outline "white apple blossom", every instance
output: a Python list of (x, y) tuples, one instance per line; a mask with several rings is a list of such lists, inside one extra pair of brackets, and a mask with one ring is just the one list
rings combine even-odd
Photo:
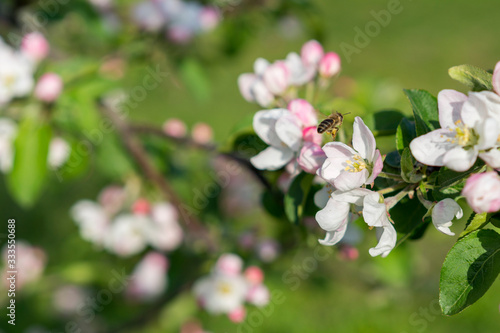
[(309, 66), (304, 64), (300, 56), (294, 52), (290, 52), (285, 60), (286, 65), (290, 73), (289, 82), (290, 85), (301, 86), (311, 81), (315, 76), (317, 71), (315, 66)]
[(70, 214), (79, 227), (82, 238), (95, 244), (100, 245), (104, 245), (105, 239), (109, 229), (109, 219), (104, 209), (98, 204), (89, 200), (81, 200), (74, 205), (71, 209)]
[(30, 59), (20, 52), (14, 50), (0, 40), (0, 62), (3, 66), (0, 66), (0, 106), (6, 104), (16, 97), (24, 97), (30, 93), (34, 85), (33, 73), (34, 69), (33, 64)]
[(468, 178), (464, 187), (462, 193), (466, 198), (468, 204), (478, 214), (486, 212), (490, 213), (500, 211), (500, 178), (495, 170), (483, 173), (473, 174)]
[(492, 80), (493, 89), (499, 96), (500, 94), (500, 60), (496, 65), (493, 73)]
[[(362, 207), (362, 214), (365, 221), (370, 227), (375, 227), (377, 232), (377, 237), (379, 241), (376, 247), (369, 249), (370, 256), (380, 255), (385, 258), (395, 246), (397, 238), (396, 232), (388, 217), (386, 206), (381, 197), (378, 193), (363, 188), (359, 188), (344, 192), (338, 190), (332, 192), (325, 206), (316, 215), (316, 220), (322, 229), (327, 232), (325, 239), (319, 240), (320, 244), (332, 246), (336, 244), (344, 237), (348, 225), (351, 208), (352, 205)], [(320, 201), (318, 195), (315, 199), (317, 205)], [(354, 211), (359, 211), (359, 208)]]
[(254, 67), (254, 73), (247, 73), (241, 74), (238, 78), (238, 83), (239, 89), (243, 97), (249, 102), (254, 102), (258, 103), (261, 107), (267, 107), (271, 105), (274, 100), (274, 96), (264, 82), (263, 77), (266, 70), (270, 65), (268, 61), (262, 58), (259, 58), (255, 60), (253, 67)]
[(164, 202), (154, 204), (151, 210), (151, 215), (146, 226), (146, 234), (151, 245), (159, 250), (166, 251), (171, 251), (179, 247), (183, 241), (184, 233), (178, 222), (178, 215), (176, 209), (170, 203)]
[(146, 226), (149, 222), (147, 217), (141, 215), (123, 214), (115, 218), (109, 229), (109, 232), (105, 240), (105, 244), (108, 250), (120, 256), (125, 257), (133, 255), (138, 253), (147, 247), (147, 239), (145, 230)]
[(500, 166), (500, 153), (496, 147), (500, 146), (498, 140), (500, 133), (500, 96), (488, 91), (476, 92), (470, 92), (469, 97), (459, 92), (452, 90), (443, 90), (438, 95), (439, 121), (441, 128), (416, 138), (410, 143), (410, 148), (413, 155), (419, 162), (432, 166), (446, 166), (451, 169), (459, 172), (468, 170), (475, 162), (478, 156), (482, 158), (488, 163)]
[[(17, 273), (15, 282), (17, 291), (21, 290), (28, 283), (33, 282), (39, 279), (44, 271), (47, 259), (47, 256), (44, 250), (38, 247), (33, 246), (23, 240), (16, 240), (16, 256), (15, 269)], [(9, 289), (10, 281), (6, 278), (9, 277), (7, 271), (10, 269), (3, 269), (2, 278), (2, 284)], [(7, 267), (8, 253), (8, 249), (7, 244), (5, 244), (2, 251), (2, 256), (4, 263), (4, 268)]]
[(436, 228), (443, 233), (452, 236), (456, 235), (448, 228), (452, 226), (452, 220), (455, 218), (460, 219), (463, 215), (463, 211), (461, 207), (451, 198), (447, 198), (440, 201), (433, 207), (432, 214), (432, 222)]
[(315, 40), (310, 40), (303, 45), (301, 49), (301, 58), (303, 63), (307, 66), (316, 66), (324, 55), (324, 51), (322, 45), (318, 42)]
[(323, 148), (327, 158), (317, 172), (319, 176), (334, 186), (337, 190), (346, 191), (358, 188), (365, 184), (372, 184), (382, 169), (383, 164), (380, 152), (376, 147), (375, 139), (372, 133), (364, 123), (360, 117), (356, 117), (354, 122), (353, 131), (353, 149), (342, 142), (331, 142), (326, 144)]
[(0, 170), (5, 173), (9, 172), (12, 168), (14, 156), (14, 141), (16, 137), (18, 128), (15, 122), (8, 118), (0, 118)]
[(52, 139), (49, 146), (49, 150), (48, 154), (47, 161), (50, 167), (54, 168), (58, 168), (62, 166), (68, 159), (70, 155), (71, 149), (68, 143), (62, 138), (57, 137)]

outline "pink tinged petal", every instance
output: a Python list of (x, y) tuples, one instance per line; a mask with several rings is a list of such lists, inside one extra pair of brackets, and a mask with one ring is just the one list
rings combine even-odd
[(280, 119), (283, 115), (289, 112), (285, 109), (275, 109), (271, 110), (263, 110), (258, 112), (254, 115), (253, 122), (253, 126), (254, 130), (259, 137), (266, 143), (270, 145), (280, 147), (282, 146), (282, 142), (276, 133), (275, 129), (277, 120)]
[(415, 159), (421, 163), (431, 166), (444, 166), (444, 157), (447, 152), (459, 146), (445, 140), (451, 140), (455, 135), (447, 129), (438, 129), (416, 138), (410, 143), (410, 149)]
[(302, 132), (302, 137), (304, 141), (313, 143), (317, 145), (321, 145), (322, 143), (322, 139), (323, 139), (321, 134), (317, 133), (317, 129), (316, 126), (309, 126), (311, 127), (306, 127)]
[(357, 154), (357, 152), (350, 147), (343, 143), (339, 142), (330, 142), (326, 144), (325, 144), (322, 149), (323, 149), (327, 157), (333, 159), (339, 158), (342, 159), (349, 159), (353, 156)]
[(450, 231), (449, 227), (452, 226), (452, 222), (453, 218), (460, 218), (463, 216), (463, 212), (460, 206), (452, 199), (448, 198), (442, 200), (435, 205), (432, 212), (432, 221), (435, 227), (441, 232), (448, 235), (452, 236), (456, 235)]
[(476, 126), (476, 129), (479, 135), (479, 139), (476, 145), (477, 149), (482, 150), (491, 148), (495, 146), (498, 138), (500, 134), (500, 124), (493, 118), (491, 117), (486, 119), (481, 123)]
[(463, 104), (467, 101), (468, 97), (464, 94), (454, 90), (447, 89), (439, 92), (438, 97), (439, 121), (441, 128), (455, 128), (457, 121), (461, 120), (461, 111)]
[(302, 143), (302, 131), (298, 120), (295, 116), (288, 112), (281, 117), (277, 120), (275, 127), (276, 133), (280, 140), (294, 151), (299, 151), (301, 147)]
[(305, 171), (314, 175), (316, 172), (326, 159), (326, 156), (320, 146), (309, 142), (306, 142), (300, 152), (300, 154), (297, 160), (300, 167)]
[(238, 86), (241, 94), (246, 101), (251, 102), (255, 102), (255, 99), (252, 93), (251, 89), (253, 85), (256, 81), (258, 77), (254, 74), (248, 73), (244, 73), (246, 74), (241, 74), (238, 78)]
[(362, 171), (356, 172), (342, 171), (338, 177), (333, 180), (333, 184), (338, 190), (343, 191), (347, 191), (359, 188), (364, 184), (365, 184), (368, 178), (369, 174), (368, 169), (363, 169)]
[(339, 73), (341, 69), (341, 61), (340, 57), (337, 53), (333, 52), (327, 52), (320, 61), (319, 63), (318, 70), (320, 75), (325, 78), (329, 78)]
[(444, 165), (453, 170), (459, 172), (467, 171), (475, 162), (477, 158), (478, 154), (477, 150), (475, 147), (466, 150), (460, 147), (457, 147), (447, 152), (443, 158)]
[(267, 67), (270, 65), (269, 61), (263, 58), (257, 58), (254, 63), (254, 73), (259, 76), (262, 76)]
[(274, 99), (274, 95), (270, 92), (262, 80), (256, 80), (252, 86), (251, 91), (253, 97), (261, 107), (267, 107), (269, 106), (273, 103)]
[(288, 86), (289, 78), (289, 72), (287, 67), (283, 61), (277, 61), (271, 65), (266, 68), (263, 75), (263, 80), (270, 92), (276, 95), (281, 95), (285, 91)]
[(313, 107), (310, 103), (303, 99), (294, 99), (289, 103), (287, 108), (292, 114), (296, 115), (301, 122), (303, 127), (316, 126), (318, 122), (317, 115), (316, 117), (316, 112)]
[(477, 213), (489, 212), (497, 212), (500, 208), (500, 178), (495, 171), (491, 171), (483, 173), (471, 175), (467, 180), (465, 185), (462, 191), (462, 195), (466, 197), (467, 202), (472, 209)]
[(376, 247), (369, 249), (369, 254), (373, 257), (380, 255), (385, 258), (392, 250), (395, 247), (397, 239), (397, 234), (392, 224), (388, 223), (384, 227), (380, 227), (376, 228), (377, 236), (379, 242)]
[(251, 158), (250, 161), (254, 167), (260, 170), (277, 170), (281, 168), (287, 164), (294, 156), (294, 152), (290, 149), (286, 147), (277, 148), (277, 147), (270, 146), (261, 152), (257, 155)]
[(363, 203), (364, 203), (363, 208), (363, 217), (365, 221), (369, 226), (374, 227), (382, 227), (388, 223), (387, 212), (385, 204), (380, 202), (380, 196), (377, 192), (373, 192), (370, 194), (365, 196)]
[(228, 317), (231, 321), (235, 323), (239, 323), (243, 322), (246, 316), (246, 311), (244, 307), (242, 306), (235, 309), (228, 313)]
[(243, 264), (243, 260), (237, 255), (230, 253), (226, 253), (221, 255), (217, 261), (215, 267), (215, 271), (226, 275), (234, 276), (238, 276), (242, 271)]
[(499, 169), (500, 167), (500, 151), (498, 148), (494, 148), (486, 152), (482, 153), (479, 154), (479, 157), (489, 165), (487, 166), (493, 167), (491, 168)]
[(360, 117), (356, 117), (354, 122), (353, 129), (353, 137), (352, 141), (353, 143), (353, 147), (360, 155), (362, 157), (372, 163), (374, 157), (376, 146), (376, 142), (373, 134)]
[(316, 213), (315, 218), (321, 228), (326, 231), (335, 231), (339, 229), (347, 221), (350, 208), (350, 204), (345, 202), (340, 202), (333, 199), (330, 199), (325, 207), (321, 210)]
[(340, 241), (341, 241), (344, 236), (346, 232), (348, 223), (346, 219), (344, 224), (340, 226), (340, 228), (334, 231), (327, 231), (325, 238), (322, 240), (318, 240), (320, 244), (327, 246), (332, 246), (336, 244)]
[(462, 121), (469, 127), (475, 128), (479, 124), (485, 119), (492, 116), (500, 122), (500, 96), (490, 91), (482, 91), (480, 92), (469, 92), (469, 98), (463, 105), (461, 113)]
[(494, 70), (492, 80), (493, 88), (496, 93), (500, 95), (500, 60), (496, 65)]
[(316, 66), (323, 56), (324, 52), (323, 48), (321, 44), (315, 40), (312, 40), (307, 42), (302, 46), (301, 51), (301, 58), (303, 63), (307, 66)]
[(372, 172), (370, 176), (366, 181), (366, 184), (372, 184), (381, 172), (383, 168), (383, 162), (381, 154), (379, 150), (377, 149), (375, 153), (373, 165)]

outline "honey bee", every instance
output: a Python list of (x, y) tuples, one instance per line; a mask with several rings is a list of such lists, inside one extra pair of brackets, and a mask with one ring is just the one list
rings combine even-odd
[(350, 113), (342, 114), (339, 112), (334, 112), (318, 124), (317, 131), (320, 135), (321, 134), (326, 132), (331, 134), (332, 136), (332, 140), (334, 140), (343, 122), (343, 117), (348, 114)]

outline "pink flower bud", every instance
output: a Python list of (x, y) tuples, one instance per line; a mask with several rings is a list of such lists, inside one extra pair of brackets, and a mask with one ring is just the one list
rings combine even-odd
[(246, 316), (246, 311), (244, 307), (243, 306), (231, 311), (228, 315), (228, 317), (232, 322), (237, 323), (243, 322)]
[(251, 287), (247, 295), (247, 301), (252, 304), (257, 306), (260, 307), (264, 306), (268, 304), (270, 299), (270, 294), (268, 288), (261, 284), (259, 284)]
[(163, 124), (163, 130), (167, 135), (178, 138), (184, 137), (186, 135), (187, 131), (185, 123), (181, 120), (176, 118), (172, 118), (168, 120)]
[(492, 80), (493, 88), (496, 93), (500, 95), (500, 60), (496, 65), (494, 70)]
[(277, 61), (265, 69), (263, 76), (264, 82), (270, 92), (276, 95), (280, 95), (287, 89), (289, 82), (289, 78), (290, 74), (287, 66), (284, 61)]
[(234, 276), (240, 274), (243, 266), (243, 262), (241, 258), (237, 255), (228, 253), (229, 254), (224, 254), (220, 256), (216, 263), (215, 268), (217, 272), (227, 275), (230, 275)]
[(326, 155), (320, 146), (310, 142), (306, 142), (300, 152), (298, 159), (298, 163), (301, 168), (307, 173), (316, 174), (316, 171), (319, 169), (326, 159)]
[(200, 18), (200, 25), (202, 30), (204, 31), (208, 31), (212, 30), (217, 26), (220, 21), (220, 15), (216, 8), (212, 7), (205, 7), (201, 10), (199, 20)]
[(323, 136), (317, 132), (317, 127), (315, 126), (311, 126), (305, 128), (302, 133), (303, 139), (304, 141), (313, 143), (319, 146), (322, 144)]
[(320, 60), (323, 56), (324, 52), (323, 48), (321, 44), (315, 40), (312, 40), (307, 42), (302, 46), (301, 53), (301, 58), (304, 65), (309, 66), (316, 66)]
[(304, 127), (316, 126), (318, 121), (317, 118), (316, 113), (313, 107), (310, 103), (303, 99), (293, 99), (288, 105), (288, 110), (298, 118)]
[(500, 178), (495, 171), (488, 172), (477, 174), (472, 174), (467, 180), (462, 192), (471, 208), (477, 213), (489, 212), (495, 212), (500, 210)]
[(48, 55), (50, 48), (49, 43), (41, 33), (37, 32), (33, 32), (24, 36), (21, 45), (21, 51), (25, 54), (32, 59), (36, 61), (40, 61), (44, 59)]
[(197, 143), (202, 144), (206, 144), (210, 143), (213, 139), (213, 133), (212, 129), (208, 124), (204, 123), (198, 123), (193, 126), (192, 135), (193, 140)]
[(359, 252), (357, 248), (350, 245), (344, 244), (340, 246), (340, 250), (338, 254), (339, 258), (346, 261), (353, 261), (357, 260), (359, 256)]
[(98, 197), (98, 201), (103, 208), (108, 214), (113, 215), (117, 213), (123, 206), (125, 202), (126, 198), (126, 194), (123, 188), (115, 185), (105, 187), (99, 194)]
[(55, 101), (59, 96), (62, 91), (63, 87), (63, 82), (59, 75), (52, 73), (45, 73), (39, 80), (35, 88), (34, 93), (35, 97), (40, 100), (47, 103), (51, 103)]
[(321, 76), (325, 78), (329, 78), (339, 73), (341, 68), (341, 60), (338, 54), (333, 52), (327, 52), (323, 57), (319, 63), (319, 72)]
[(245, 270), (244, 275), (247, 280), (253, 285), (260, 284), (263, 282), (264, 278), (264, 274), (262, 270), (259, 267), (255, 266), (250, 266)]
[(145, 199), (141, 198), (140, 198), (136, 200), (132, 206), (132, 212), (137, 215), (146, 215), (150, 213), (151, 209), (151, 207), (149, 201)]
[(148, 252), (139, 263), (134, 270), (130, 282), (127, 287), (127, 294), (129, 297), (141, 300), (150, 300), (156, 298), (164, 292), (167, 286), (167, 277), (166, 277), (168, 266), (168, 261), (166, 257), (160, 253), (156, 252)]
[(185, 44), (189, 42), (192, 38), (193, 36), (193, 32), (187, 28), (182, 26), (171, 26), (166, 33), (168, 38), (173, 42), (179, 44)]

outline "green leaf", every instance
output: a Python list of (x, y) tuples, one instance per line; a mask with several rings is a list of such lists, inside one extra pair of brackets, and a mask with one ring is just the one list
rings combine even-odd
[(402, 153), (405, 148), (409, 147), (411, 141), (416, 137), (416, 133), (415, 122), (411, 121), (404, 117), (399, 124), (397, 129), (396, 136), (396, 144), (398, 152)]
[(289, 189), (284, 198), (285, 213), (287, 217), (292, 223), (297, 224), (301, 218), (304, 211), (304, 208), (309, 190), (310, 190), (312, 182), (314, 175), (303, 172), (301, 172), (292, 182)]
[(415, 239), (423, 235), (422, 229), (425, 231), (424, 225), (429, 222), (423, 221), (422, 217), (426, 214), (427, 210), (416, 197), (412, 199), (405, 197), (395, 206), (389, 211), (390, 215), (394, 222), (394, 226), (398, 233), (402, 235), (402, 237), (398, 237), (398, 245), (408, 238)]
[(448, 167), (442, 167), (439, 171), (437, 181), (437, 185), (441, 188), (447, 187), (451, 186), (456, 185), (466, 180), (471, 173), (476, 173), (481, 171), (485, 166), (483, 161), (479, 160), (470, 169), (464, 172), (456, 172), (447, 168)]
[(32, 114), (27, 116), (20, 125), (17, 137), (15, 141), (15, 157), (12, 171), (8, 177), (8, 185), (10, 193), (19, 204), (25, 207), (32, 206), (40, 194), (46, 178), (47, 170), (47, 158), (52, 132), (50, 126), (42, 119), (37, 115)]
[(401, 157), (398, 151), (393, 151), (389, 153), (388, 153), (383, 163), (393, 168), (399, 169), (400, 167), (401, 169)]
[(410, 183), (417, 183), (422, 179), (422, 175), (418, 173), (418, 169), (415, 169), (414, 164), (415, 166), (415, 160), (413, 157), (409, 148), (404, 148), (403, 153), (401, 157), (401, 176), (405, 182)]
[(197, 100), (202, 102), (208, 100), (211, 94), (210, 83), (203, 67), (196, 59), (191, 58), (183, 61), (180, 67), (180, 71), (181, 77), (184, 83)]
[(473, 213), (470, 218), (468, 222), (465, 231), (460, 234), (460, 238), (461, 238), (476, 230), (483, 228), (487, 223), (488, 225), (491, 216), (492, 215), (485, 212), (480, 214)]
[(495, 280), (500, 272), (500, 266), (498, 263), (500, 259), (500, 236), (496, 231), (485, 229), (473, 232), (458, 240), (447, 255), (441, 270), (440, 285), (440, 303), (442, 311), (446, 315), (453, 315), (460, 312), (481, 298)]
[(281, 193), (274, 193), (270, 191), (264, 191), (261, 198), (261, 202), (264, 209), (272, 216), (278, 218), (282, 218), (284, 215), (283, 198)]
[(418, 136), (423, 135), (433, 130), (440, 128), (438, 112), (437, 99), (428, 92), (424, 90), (420, 90), (416, 89), (412, 90), (405, 90), (404, 91), (408, 98), (412, 106), (414, 116), (416, 124), (416, 132)]
[(492, 90), (492, 74), (478, 67), (470, 65), (461, 65), (450, 68), (448, 72), (451, 78), (460, 82), (464, 84), (470, 88), (474, 91)]
[(400, 111), (394, 110), (382, 110), (373, 114), (374, 122), (374, 130), (373, 132), (375, 136), (383, 136), (392, 135), (396, 134), (397, 129), (404, 116)]

